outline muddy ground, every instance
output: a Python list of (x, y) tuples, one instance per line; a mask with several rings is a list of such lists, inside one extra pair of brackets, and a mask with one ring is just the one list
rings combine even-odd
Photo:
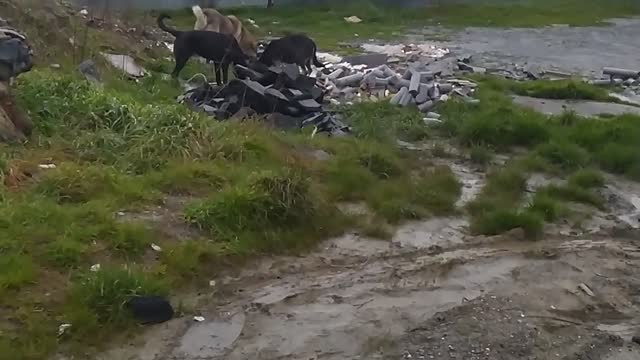
[[(350, 234), (328, 240), (307, 256), (264, 258), (237, 272), (215, 279), (216, 283), (191, 300), (195, 312), (206, 319), (197, 323), (190, 315), (148, 329), (143, 335), (98, 356), (102, 360), (295, 359), (598, 359), (615, 360), (640, 359), (640, 346), (631, 341), (632, 336), (640, 333), (640, 276), (636, 275), (640, 262), (640, 184), (611, 177), (602, 193), (609, 203), (607, 212), (585, 210), (583, 220), (549, 225), (542, 241), (528, 242), (518, 230), (496, 237), (470, 237), (466, 217), (437, 218), (401, 225), (390, 242)], [(534, 30), (502, 30), (470, 29), (452, 37), (454, 51), (472, 50), (488, 63), (496, 59), (531, 62), (564, 70), (588, 73), (606, 65), (640, 68), (639, 20), (626, 20), (613, 27), (572, 29), (559, 26)], [(445, 160), (465, 185), (458, 206), (462, 207), (482, 189), (485, 175), (463, 160)], [(539, 186), (558, 180), (536, 175), (529, 182), (532, 193)]]

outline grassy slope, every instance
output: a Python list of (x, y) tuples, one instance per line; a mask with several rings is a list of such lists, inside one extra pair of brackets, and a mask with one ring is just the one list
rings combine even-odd
[[(0, 297), (3, 319), (0, 351), (19, 353), (19, 358), (40, 359), (59, 346), (55, 336), (60, 323), (74, 324), (61, 341), (62, 348), (102, 344), (111, 333), (129, 330), (130, 321), (120, 304), (132, 294), (173, 293), (189, 284), (205, 281), (197, 275), (206, 271), (208, 279), (221, 262), (239, 264), (249, 256), (305, 250), (322, 239), (362, 224), (364, 232), (388, 236), (380, 225), (374, 230), (371, 225), (452, 212), (460, 186), (448, 168), (433, 168), (396, 149), (395, 137), (416, 139), (427, 136), (420, 116), (410, 110), (396, 111), (386, 104), (356, 106), (351, 116), (359, 127), (356, 136), (342, 139), (309, 138), (308, 134), (272, 131), (257, 123), (220, 123), (194, 113), (162, 97), (165, 91), (157, 92), (153, 81), (136, 84), (112, 80), (101, 90), (72, 75), (36, 70), (20, 77), (17, 91), (21, 105), (28, 109), (37, 127), (32, 141), (24, 146), (3, 145), (0, 161), (0, 244), (4, 256), (0, 262)], [(373, 210), (375, 221), (350, 217), (335, 210), (338, 201), (365, 201)], [(185, 205), (169, 209), (175, 216), (154, 222), (126, 214), (143, 214), (177, 198)], [(328, 160), (318, 161), (310, 153), (321, 150), (330, 155)], [(57, 169), (41, 169), (37, 165), (52, 162)], [(87, 271), (95, 263), (103, 265), (99, 273)], [(157, 255), (150, 248), (153, 242), (164, 249)], [(166, 230), (164, 222), (178, 231)], [(410, 171), (418, 166), (422, 173)]]

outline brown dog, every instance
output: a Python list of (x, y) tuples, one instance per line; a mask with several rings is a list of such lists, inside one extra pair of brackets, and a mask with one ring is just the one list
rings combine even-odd
[(228, 16), (223, 15), (215, 9), (203, 9), (198, 5), (191, 7), (196, 19), (194, 30), (200, 30), (218, 32), (231, 35), (235, 37), (244, 53), (249, 57), (256, 58), (257, 54), (257, 41), (253, 35), (246, 29), (238, 18), (232, 15)]

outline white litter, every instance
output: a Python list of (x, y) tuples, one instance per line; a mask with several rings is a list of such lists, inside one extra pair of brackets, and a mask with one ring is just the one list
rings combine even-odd
[(60, 325), (59, 324), (58, 332), (58, 336), (63, 336), (67, 329), (68, 329), (72, 327), (72, 324), (64, 323)]
[(153, 250), (157, 252), (161, 252), (162, 250), (162, 248), (158, 245), (153, 243), (150, 245)]
[(342, 62), (343, 58), (337, 55), (329, 53), (323, 52), (317, 52), (316, 55), (321, 62), (326, 63), (336, 64)]
[(361, 21), (363, 20), (356, 16), (348, 16), (350, 17), (345, 17), (344, 20), (349, 23), (354, 23), (352, 24), (363, 22)]
[(54, 164), (42, 164), (38, 165), (39, 168), (44, 169), (55, 169), (56, 167), (56, 165)]
[(100, 270), (101, 266), (100, 264), (95, 264), (90, 267), (90, 271), (94, 272), (98, 272)]
[(593, 292), (586, 284), (582, 283), (578, 286), (578, 287), (589, 296), (592, 297), (596, 295)]
[(205, 318), (201, 316), (195, 316), (193, 317), (194, 321), (199, 322), (204, 322), (205, 320)]

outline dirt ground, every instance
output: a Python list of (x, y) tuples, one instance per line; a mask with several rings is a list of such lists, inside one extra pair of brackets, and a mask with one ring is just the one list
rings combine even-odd
[[(200, 323), (187, 316), (148, 329), (143, 335), (98, 356), (101, 360), (292, 359), (461, 359), (469, 360), (524, 359), (596, 359), (617, 360), (640, 359), (640, 346), (631, 341), (632, 336), (640, 333), (640, 277), (636, 274), (640, 263), (640, 184), (611, 177), (602, 193), (609, 203), (607, 212), (589, 211), (580, 222), (549, 225), (544, 238), (536, 242), (525, 241), (519, 230), (497, 237), (470, 237), (466, 217), (433, 219), (401, 225), (391, 241), (375, 240), (352, 234), (328, 240), (307, 256), (267, 258), (257, 261), (239, 272), (214, 279), (216, 284), (188, 301), (205, 320)], [(559, 26), (535, 30), (506, 30), (470, 29), (452, 37), (459, 51), (472, 50), (486, 61), (527, 61), (544, 66), (553, 65), (562, 70), (590, 73), (605, 65), (640, 68), (638, 20), (626, 20), (613, 27), (572, 29)], [(462, 160), (446, 160), (465, 185), (458, 206), (463, 206), (483, 188), (484, 174)], [(531, 190), (555, 180), (539, 175), (529, 181)]]

